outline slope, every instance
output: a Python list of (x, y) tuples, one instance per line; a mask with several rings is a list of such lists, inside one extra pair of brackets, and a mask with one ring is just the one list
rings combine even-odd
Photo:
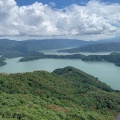
[(20, 57), (24, 55), (24, 53), (34, 51), (48, 50), (55, 49), (59, 49), (73, 47), (83, 46), (94, 43), (92, 42), (84, 41), (80, 40), (76, 40), (62, 39), (54, 39), (38, 40), (33, 40), (17, 41), (13, 40), (1, 39), (0, 42), (0, 55), (2, 55), (4, 57), (10, 58), (15, 57), (19, 57), (20, 55)]
[(58, 52), (67, 52), (71, 53), (82, 52), (109, 52), (116, 51), (120, 51), (120, 42), (112, 42), (114, 43), (108, 42), (110, 43), (101, 43), (90, 45), (85, 46), (81, 47), (73, 48), (71, 49), (61, 50)]
[(120, 95), (119, 91), (116, 91), (111, 88), (105, 84), (101, 82), (96, 78), (81, 71), (75, 68), (71, 67), (67, 67), (65, 68), (56, 70), (51, 73), (44, 71), (39, 71), (23, 73), (11, 74), (0, 74), (0, 115), (2, 118), (6, 118), (8, 119), (13, 118), (16, 120), (28, 120), (26, 119), (33, 120), (88, 120), (113, 120), (117, 115), (120, 111)]

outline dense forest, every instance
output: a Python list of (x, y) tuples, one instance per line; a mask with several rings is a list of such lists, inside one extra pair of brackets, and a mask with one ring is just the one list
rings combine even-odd
[(64, 67), (66, 68), (56, 70), (51, 73), (44, 71), (39, 71), (23, 73), (11, 74), (0, 74), (0, 119), (3, 120), (59, 120), (114, 120), (120, 111), (120, 91), (114, 90), (109, 86), (108, 86), (104, 83), (101, 82), (96, 78), (92, 76), (87, 74), (84, 72), (72, 67)]
[(118, 52), (114, 52), (109, 55), (89, 55), (83, 58), (82, 60), (85, 61), (106, 61), (114, 63), (116, 66), (120, 66), (120, 52), (116, 53)]
[(108, 43), (99, 43), (91, 45), (82, 46), (75, 48), (63, 50), (59, 50), (58, 52), (67, 52), (71, 53), (82, 52), (107, 52), (120, 51), (120, 42), (112, 42)]
[(64, 55), (46, 55), (42, 53), (37, 52), (39, 53), (37, 54), (33, 53), (35, 54), (30, 54), (27, 56), (20, 59), (19, 61), (22, 62), (34, 60), (47, 58), (62, 59), (82, 59), (84, 61), (106, 61), (114, 63), (116, 66), (120, 66), (120, 52), (114, 52), (108, 55), (89, 55), (87, 56), (80, 54)]
[(38, 54), (32, 54), (27, 56), (27, 55), (19, 60), (19, 62), (23, 62), (28, 61), (40, 59), (50, 58), (59, 59), (82, 59), (86, 56), (81, 54), (65, 55), (48, 55), (38, 52)]
[[(33, 52), (35, 51), (26, 53), (22, 56), (25, 56), (18, 61), (20, 62), (24, 62), (33, 60), (42, 59), (50, 58), (59, 59), (80, 59), (84, 61), (106, 61), (114, 63), (116, 66), (120, 66), (120, 52), (114, 52), (108, 55), (89, 55), (87, 56), (80, 54), (64, 55), (48, 55), (38, 52)], [(6, 59), (2, 57), (0, 57), (0, 66), (6, 65), (7, 64), (4, 60)]]
[[(24, 53), (23, 58), (20, 59), (19, 62), (24, 62), (33, 60), (42, 59), (50, 58), (59, 59), (80, 59), (84, 61), (106, 61), (114, 63), (116, 66), (120, 66), (120, 52), (114, 52), (108, 55), (88, 55), (88, 56), (80, 54), (64, 55), (47, 55), (40, 52), (31, 51), (33, 52), (28, 52)], [(7, 63), (3, 61), (5, 60), (2, 56), (0, 59), (0, 66), (6, 65)]]

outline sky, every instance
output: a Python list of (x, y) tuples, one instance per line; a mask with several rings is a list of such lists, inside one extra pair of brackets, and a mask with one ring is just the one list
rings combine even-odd
[[(90, 1), (91, 0), (16, 0), (17, 4), (20, 6), (26, 5), (30, 5), (36, 2), (37, 1), (38, 2), (42, 2), (40, 3), (46, 4), (55, 3), (57, 8), (62, 8), (68, 6), (72, 5), (70, 4), (75, 4), (82, 5)], [(112, 3), (120, 3), (120, 0), (101, 0), (101, 2)]]
[(111, 39), (120, 38), (120, 0), (36, 0), (0, 0), (0, 38), (24, 39), (30, 39), (28, 38), (35, 39), (58, 38), (73, 39), (88, 40), (92, 40)]

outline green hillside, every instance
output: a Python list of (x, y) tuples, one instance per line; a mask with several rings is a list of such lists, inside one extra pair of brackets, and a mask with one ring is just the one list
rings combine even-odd
[(83, 58), (81, 59), (84, 61), (106, 61), (114, 63), (116, 66), (120, 66), (120, 52), (114, 52), (108, 55), (90, 55), (86, 56)]
[(0, 74), (0, 120), (8, 120), (6, 119), (13, 120), (114, 120), (120, 111), (120, 92), (118, 91), (113, 90), (113, 89), (92, 76), (85, 73), (84, 72), (72, 67), (64, 67), (66, 68), (56, 70), (51, 73), (44, 71), (39, 71), (23, 73), (11, 74)]

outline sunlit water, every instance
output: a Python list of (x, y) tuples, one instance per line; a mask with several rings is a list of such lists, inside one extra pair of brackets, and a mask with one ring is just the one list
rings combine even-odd
[[(57, 50), (52, 50), (50, 51), (43, 51), (44, 54), (53, 55), (68, 55), (75, 54), (77, 53), (73, 53), (63, 52), (57, 52)], [(95, 53), (91, 52), (78, 52), (77, 54), (89, 55), (108, 55), (112, 52), (93, 52)]]
[(77, 68), (98, 78), (99, 78), (99, 80), (106, 83), (111, 86), (111, 87), (115, 89), (119, 89), (120, 91), (120, 67), (115, 66), (113, 63), (105, 62), (85, 62), (81, 60), (75, 59), (74, 60), (70, 59), (41, 59), (32, 61), (24, 62), (18, 62), (20, 58), (14, 58), (10, 59), (6, 59), (7, 65), (3, 66), (0, 67), (0, 72), (3, 73), (3, 72), (8, 73), (26, 72), (29, 72), (39, 70), (45, 70), (51, 72), (56, 69), (58, 68), (62, 68), (68, 66), (72, 66)]

